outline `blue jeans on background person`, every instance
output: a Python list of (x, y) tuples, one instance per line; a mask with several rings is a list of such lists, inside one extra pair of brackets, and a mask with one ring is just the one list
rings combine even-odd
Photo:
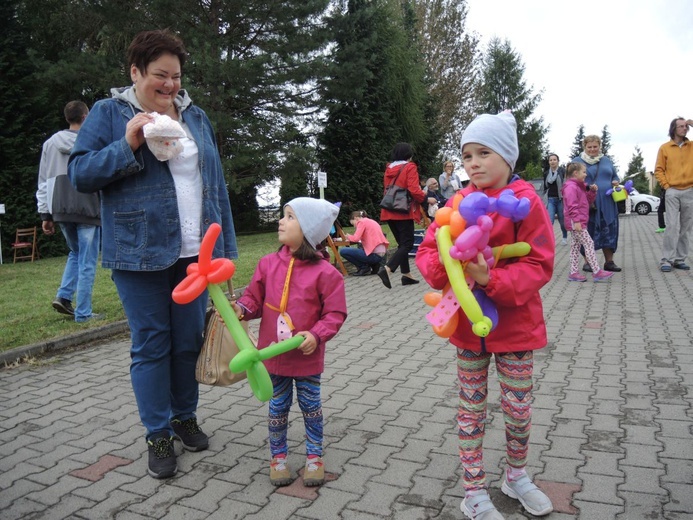
[(553, 227), (556, 215), (558, 215), (559, 224), (561, 229), (563, 239), (567, 239), (567, 229), (565, 228), (564, 221), (563, 203), (561, 198), (555, 197), (548, 197), (547, 210)]
[(58, 222), (70, 250), (62, 278), (61, 285), (57, 292), (57, 297), (72, 301), (76, 298), (75, 315), (75, 322), (85, 322), (92, 314), (92, 297), (93, 287), (100, 246), (101, 227), (91, 225), (66, 222)]
[(122, 302), (131, 332), (131, 380), (141, 420), (147, 431), (147, 440), (156, 433), (167, 432), (172, 436), (171, 419), (178, 419), (182, 421), (195, 417), (198, 403), (199, 387), (195, 377), (195, 367), (203, 341), (203, 330), (208, 299), (207, 291), (185, 306), (172, 301), (172, 290), (186, 277), (187, 265), (197, 261), (197, 256), (178, 260), (172, 267), (159, 271), (135, 271), (113, 270), (112, 277)]
[(344, 247), (339, 250), (341, 257), (356, 266), (358, 270), (368, 267), (379, 266), (382, 260), (383, 256), (372, 252), (370, 255), (366, 255), (363, 249), (354, 247)]

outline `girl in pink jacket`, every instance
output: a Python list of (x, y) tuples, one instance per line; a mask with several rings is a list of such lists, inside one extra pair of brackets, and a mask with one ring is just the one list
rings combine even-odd
[(594, 243), (587, 230), (587, 224), (589, 220), (589, 206), (596, 198), (597, 185), (586, 186), (585, 181), (587, 173), (585, 164), (577, 162), (571, 162), (566, 168), (566, 181), (562, 189), (564, 212), (564, 221), (566, 229), (571, 232), (570, 268), (569, 281), (583, 282), (587, 279), (578, 272), (580, 253), (580, 247), (584, 249), (585, 257), (593, 272), (593, 280), (597, 282), (608, 280), (614, 273), (600, 269), (595, 252)]
[(261, 317), (258, 344), (259, 349), (297, 334), (306, 337), (298, 348), (264, 362), (270, 374), (274, 389), (273, 396), (269, 402), (270, 480), (276, 486), (288, 485), (292, 482), (291, 472), (286, 462), (288, 450), (287, 441), (288, 417), (293, 398), (293, 387), (295, 383), (298, 403), (304, 417), (307, 459), (303, 479), (306, 486), (315, 486), (324, 483), (324, 470), (322, 458), (323, 434), (323, 418), (320, 393), (326, 342), (335, 336), (346, 319), (347, 312), (343, 277), (317, 249), (327, 236), (338, 214), (338, 207), (324, 200), (301, 197), (292, 200), (284, 206), (284, 216), (279, 222), (278, 238), (282, 245), (278, 252), (265, 256), (260, 260), (248, 287), (233, 307), (239, 319), (247, 320)]

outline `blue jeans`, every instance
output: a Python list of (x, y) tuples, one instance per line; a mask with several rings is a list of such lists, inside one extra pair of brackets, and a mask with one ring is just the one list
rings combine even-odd
[(208, 297), (207, 290), (190, 304), (180, 305), (172, 301), (171, 293), (178, 283), (185, 278), (187, 265), (197, 261), (197, 256), (178, 260), (173, 266), (161, 271), (135, 271), (113, 270), (112, 278), (116, 286), (126, 314), (131, 332), (131, 380), (141, 420), (147, 431), (147, 439), (159, 432), (173, 433), (169, 422), (173, 419), (185, 420), (194, 417), (198, 402), (199, 388), (195, 376), (195, 366), (203, 341), (203, 330)]
[(366, 255), (363, 249), (355, 247), (342, 247), (339, 251), (341, 257), (354, 265), (359, 269), (379, 265), (383, 257), (383, 256), (372, 252), (370, 255)]
[(564, 216), (563, 203), (561, 198), (555, 197), (549, 197), (548, 199), (547, 210), (553, 227), (555, 220), (556, 213), (558, 216), (559, 224), (562, 232), (562, 236), (565, 240), (567, 237), (567, 231), (564, 224)]
[(75, 322), (84, 322), (92, 315), (92, 293), (100, 245), (101, 228), (97, 226), (65, 222), (59, 222), (60, 227), (70, 250), (64, 270), (60, 287), (57, 292), (57, 297), (72, 301), (76, 298), (75, 315)]

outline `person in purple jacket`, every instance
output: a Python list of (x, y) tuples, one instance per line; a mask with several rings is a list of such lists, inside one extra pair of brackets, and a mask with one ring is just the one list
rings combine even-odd
[(595, 252), (594, 243), (587, 230), (587, 225), (589, 218), (589, 204), (595, 200), (598, 188), (596, 184), (586, 185), (585, 180), (587, 174), (586, 167), (583, 163), (571, 162), (566, 169), (566, 181), (562, 189), (565, 228), (571, 232), (570, 268), (569, 281), (584, 282), (587, 278), (578, 272), (580, 253), (580, 246), (584, 248), (586, 259), (593, 272), (593, 280), (597, 282), (608, 280), (614, 273), (600, 269)]
[(302, 197), (291, 200), (284, 207), (284, 217), (279, 221), (278, 238), (282, 245), (278, 251), (261, 259), (246, 290), (233, 306), (239, 319), (246, 320), (260, 318), (258, 349), (296, 335), (302, 335), (305, 339), (298, 348), (270, 359), (264, 362), (272, 380), (274, 391), (269, 403), (270, 481), (274, 486), (283, 486), (292, 483), (291, 472), (287, 463), (288, 446), (287, 441), (288, 417), (293, 398), (293, 387), (295, 383), (298, 403), (303, 415), (306, 434), (306, 463), (303, 478), (305, 486), (316, 486), (324, 483), (323, 446), (323, 418), (320, 392), (326, 343), (336, 335), (347, 317), (347, 310), (343, 276), (318, 249), (329, 233), (338, 213), (338, 207), (324, 200)]

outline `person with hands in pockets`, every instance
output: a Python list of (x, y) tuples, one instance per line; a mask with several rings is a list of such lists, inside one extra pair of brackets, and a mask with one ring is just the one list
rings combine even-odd
[(328, 235), (338, 213), (338, 207), (322, 199), (298, 197), (284, 205), (284, 215), (279, 222), (278, 237), (281, 244), (280, 250), (261, 258), (246, 291), (233, 305), (237, 316), (243, 320), (260, 318), (258, 349), (296, 335), (302, 335), (305, 339), (298, 348), (265, 361), (273, 386), (273, 395), (269, 402), (270, 480), (274, 486), (283, 486), (292, 483), (291, 472), (287, 463), (288, 447), (287, 441), (288, 419), (295, 384), (298, 403), (303, 415), (306, 435), (306, 461), (303, 481), (306, 486), (316, 486), (324, 483), (323, 446), (323, 415), (321, 401), (321, 375), (324, 370), (326, 343), (336, 335), (347, 317), (347, 311), (343, 276), (329, 261), (320, 246)]
[[(501, 259), (490, 270), (482, 255), (466, 264), (465, 271), (477, 289), (481, 289), (496, 306), (498, 313), (497, 324), (486, 338), (475, 336), (468, 320), (462, 318), (449, 340), (457, 348), (457, 369), (459, 384), (458, 432), (460, 460), (463, 468), (462, 481), (465, 495), (460, 508), (467, 517), (476, 520), (498, 520), (504, 518), (490, 500), (482, 450), (486, 425), (489, 365), (494, 356), (501, 390), (501, 404), (505, 425), (507, 467), (500, 490), (520, 502), (526, 511), (538, 517), (553, 511), (552, 502), (532, 481), (525, 469), (527, 463), (531, 417), (533, 352), (547, 345), (547, 339), (540, 290), (551, 278), (554, 264), (554, 237), (549, 217), (532, 185), (512, 173), (519, 154), (515, 119), (508, 111), (497, 115), (484, 114), (477, 117), (463, 133), (461, 144), (463, 165), (472, 182), (460, 192), (465, 196), (477, 191), (496, 198), (505, 190), (511, 189), (516, 197), (530, 199), (530, 211), (526, 218), (516, 223), (497, 213), (489, 214), (494, 224), (490, 232), (489, 247), (524, 241), (531, 246), (530, 252), (524, 257)], [(435, 289), (442, 289), (450, 282), (437, 250), (434, 226), (430, 226), (418, 250), (416, 263), (424, 279)]]

